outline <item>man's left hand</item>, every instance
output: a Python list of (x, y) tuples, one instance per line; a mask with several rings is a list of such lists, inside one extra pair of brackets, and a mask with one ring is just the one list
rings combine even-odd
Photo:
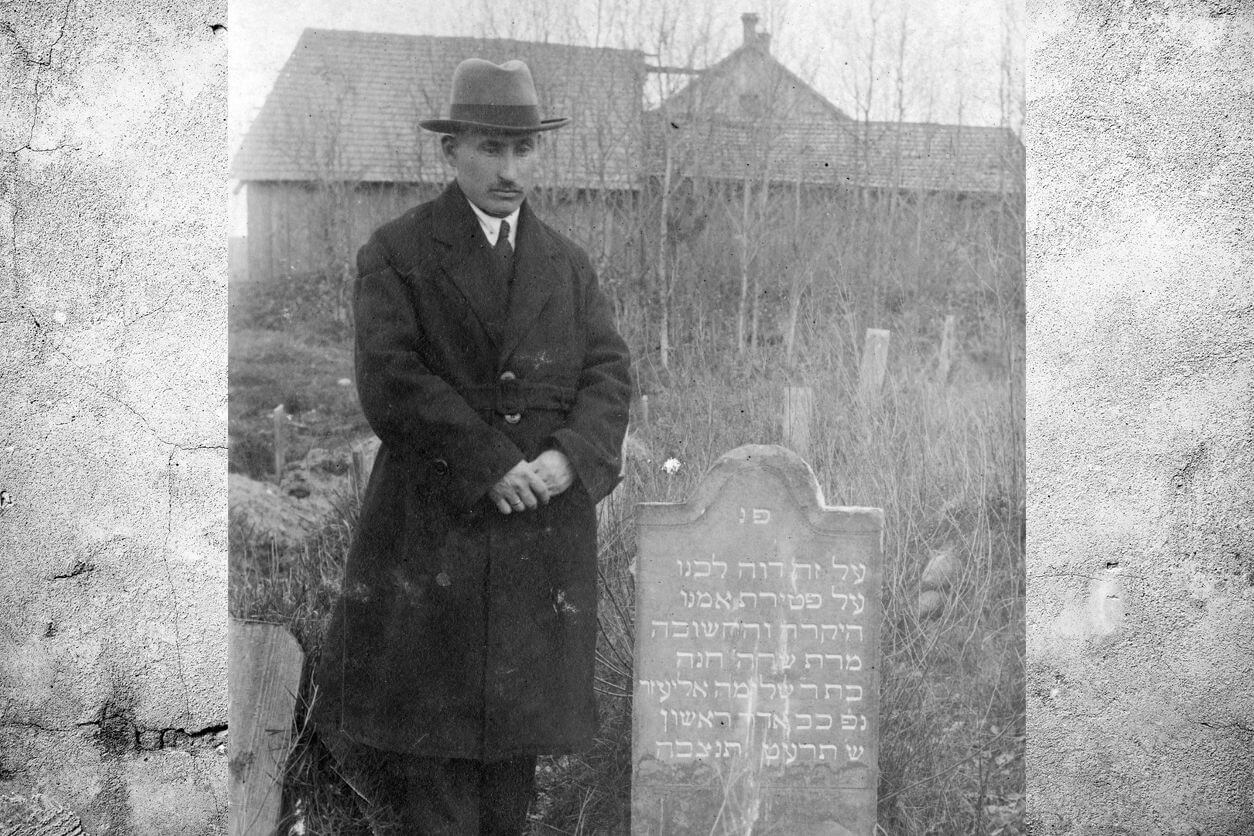
[(545, 451), (538, 456), (531, 463), (535, 472), (548, 487), (550, 497), (554, 497), (568, 489), (574, 480), (574, 472), (566, 455), (559, 450), (551, 449)]

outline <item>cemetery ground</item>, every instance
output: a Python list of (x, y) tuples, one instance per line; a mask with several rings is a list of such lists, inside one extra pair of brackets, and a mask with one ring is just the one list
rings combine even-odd
[[(815, 398), (808, 460), (830, 505), (875, 505), (885, 510), (878, 831), (888, 834), (981, 834), (1005, 836), (1023, 833), (1024, 671), (1023, 465), (1021, 299), (1009, 304), (999, 292), (972, 295), (959, 311), (959, 348), (947, 379), (938, 378), (937, 353), (946, 306), (938, 299), (880, 317), (817, 323), (804, 360), (785, 368), (777, 345), (749, 349), (743, 356), (677, 351), (668, 370), (653, 366), (649, 355), (635, 355), (642, 388), (648, 395), (648, 419), (634, 407), (623, 485), (600, 506), (601, 588), (597, 679), (601, 729), (593, 749), (579, 756), (542, 759), (533, 828), (535, 834), (625, 834), (629, 807), (633, 624), (634, 508), (639, 501), (683, 501), (718, 456), (744, 443), (780, 443), (785, 384), (811, 386)], [(290, 460), (314, 447), (335, 448), (369, 433), (350, 386), (352, 349), (345, 335), (287, 327), (234, 327), (230, 348), (231, 469), (259, 480), (271, 479), (271, 410), (282, 401), (293, 414)], [(262, 526), (244, 524), (232, 512), (230, 613), (287, 625), (310, 656), (315, 654), (334, 598), (354, 518), (356, 498), (350, 479), (328, 481), (332, 511), (318, 530), (298, 543), (280, 541)], [(356, 802), (306, 728), (300, 728), (286, 778), (287, 808), (304, 833), (365, 833)], [(859, 358), (865, 326), (892, 331), (887, 379), (877, 400), (862, 404), (856, 396)]]

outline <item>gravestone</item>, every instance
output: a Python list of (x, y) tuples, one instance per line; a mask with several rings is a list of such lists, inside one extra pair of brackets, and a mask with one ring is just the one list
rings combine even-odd
[(803, 836), (873, 835), (876, 822), (878, 686), (882, 510), (826, 507), (814, 475), (802, 459), (780, 446), (741, 446), (719, 460), (686, 503), (640, 505), (638, 540), (636, 642), (633, 730), (632, 836), (774, 833)]

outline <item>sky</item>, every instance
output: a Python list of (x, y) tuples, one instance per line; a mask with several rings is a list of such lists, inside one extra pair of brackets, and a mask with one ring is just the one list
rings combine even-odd
[[(1019, 126), (1022, 92), (1023, 0), (617, 0), (357, 0), (233, 0), (228, 6), (229, 68), (229, 146), (232, 156), (304, 28), (311, 27), (432, 35), (501, 36), (572, 44), (640, 48), (662, 64), (702, 67), (713, 63), (742, 43), (742, 12), (759, 14), (758, 30), (771, 33), (771, 53), (840, 108), (857, 117), (914, 121)], [(1005, 83), (1003, 67), (1010, 68), (1009, 85)]]

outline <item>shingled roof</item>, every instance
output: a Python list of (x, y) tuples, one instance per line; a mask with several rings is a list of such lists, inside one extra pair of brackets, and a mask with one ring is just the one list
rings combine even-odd
[(635, 51), (506, 40), (404, 35), (306, 28), (250, 128), (232, 165), (231, 176), (244, 181), (286, 181), (441, 182), (450, 176), (440, 158), (436, 136), (417, 127), (418, 120), (445, 115), (453, 70), (463, 58), (478, 57), (499, 63), (515, 57), (527, 62), (535, 78), (544, 116), (571, 116), (571, 125), (547, 135), (541, 183), (582, 188), (633, 188), (638, 185), (643, 152), (641, 116), (644, 74), (643, 56)]
[(1003, 128), (855, 120), (824, 98), (769, 53), (769, 34), (756, 32), (757, 15), (745, 14), (744, 44), (699, 75), (645, 117), (646, 155), (650, 174), (661, 176), (669, 146), (673, 170), (718, 179), (757, 179), (823, 185), (973, 193), (997, 193), (1021, 190), (1022, 147), (1014, 133)]

